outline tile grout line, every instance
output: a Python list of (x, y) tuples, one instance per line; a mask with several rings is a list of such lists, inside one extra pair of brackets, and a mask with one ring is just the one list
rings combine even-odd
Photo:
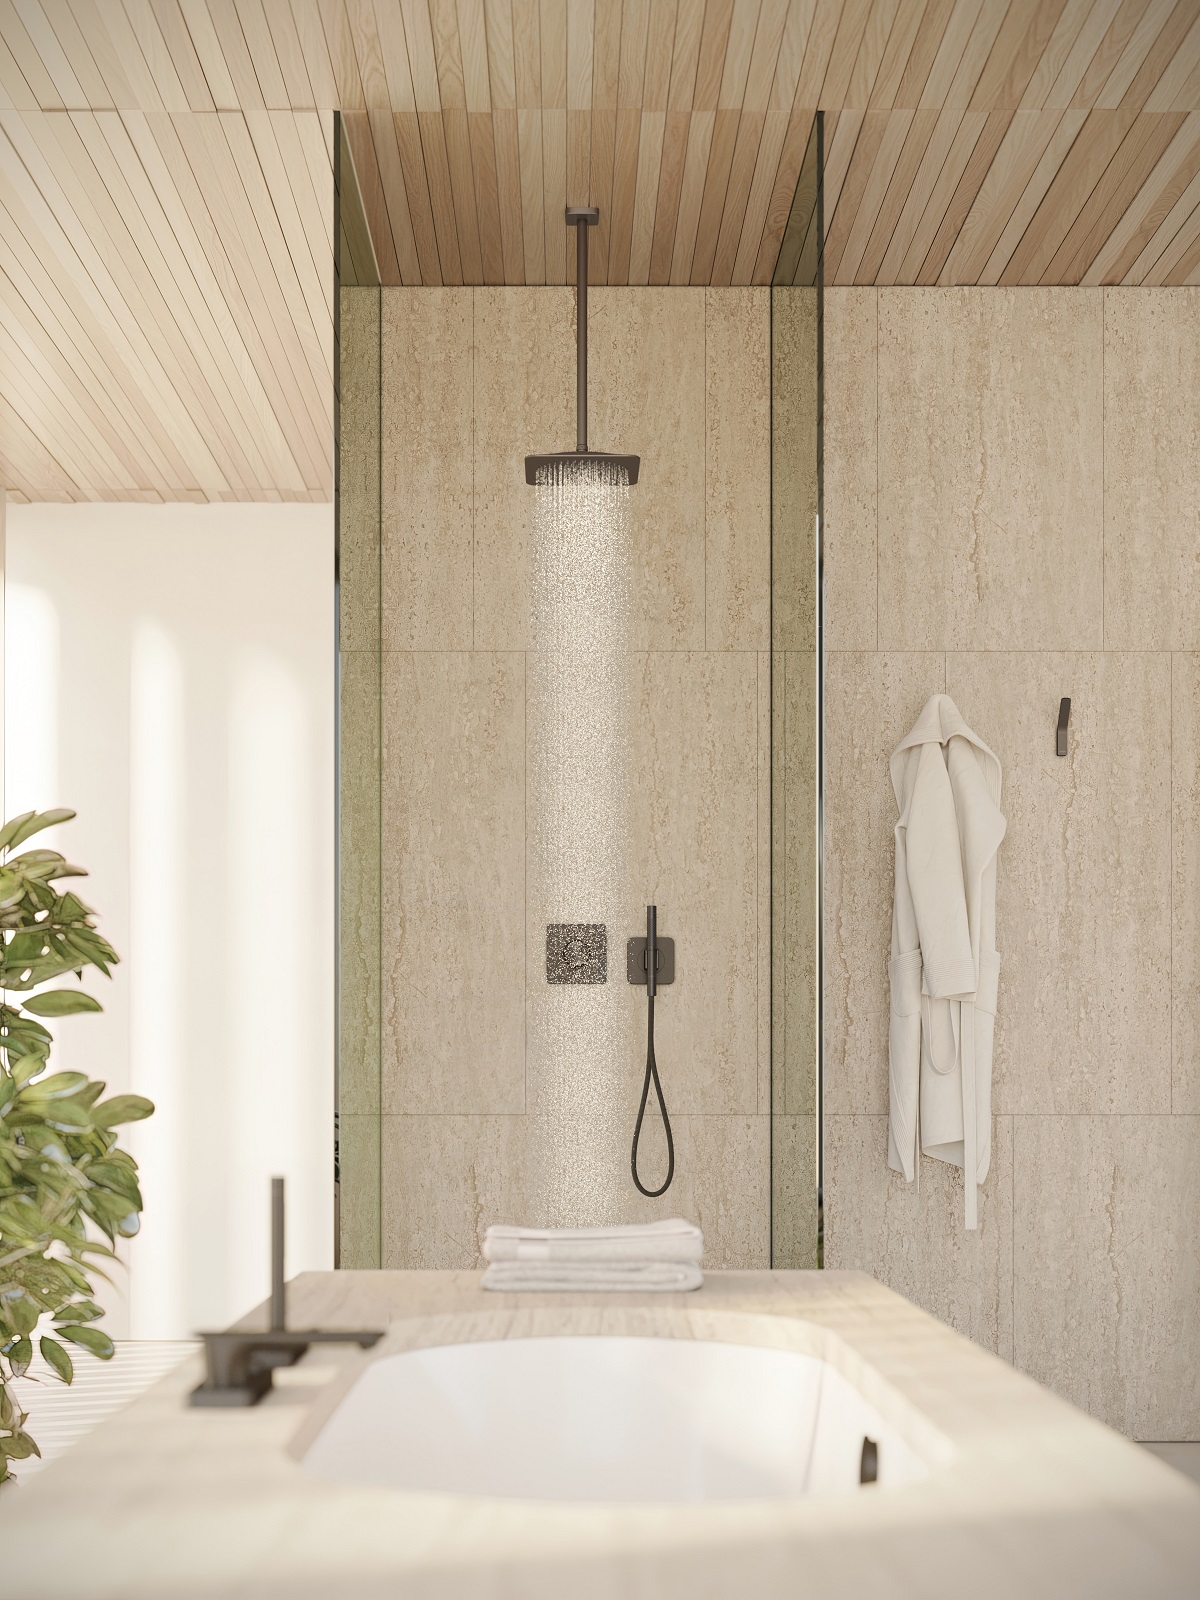
[(875, 381), (876, 393), (874, 447), (876, 461), (875, 465), (876, 531), (876, 630), (875, 651), (879, 653), (881, 644), (880, 621), (880, 495), (879, 480), (880, 434), (879, 375), (880, 314), (880, 291), (876, 286), (874, 290), (875, 352)]
[(475, 290), (473, 286), (470, 291), (471, 303), (471, 329), (470, 346), (471, 368), (471, 567), (471, 648), (473, 653), (476, 646), (476, 512), (477, 508), (476, 449), (476, 396), (475, 391), (476, 357)]
[(1011, 1157), (1010, 1178), (1010, 1283), (1012, 1326), (1012, 1349), (1011, 1362), (1014, 1368), (1018, 1368), (1018, 1307), (1015, 1236), (1016, 1230), (1016, 1212), (1017, 1124), (1015, 1118), (1010, 1116)]

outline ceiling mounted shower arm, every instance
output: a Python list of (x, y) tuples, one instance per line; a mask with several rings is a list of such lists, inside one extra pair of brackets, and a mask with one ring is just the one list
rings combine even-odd
[(576, 275), (577, 299), (577, 453), (583, 454), (588, 452), (587, 403), (587, 297), (588, 275), (588, 229), (598, 223), (598, 209), (590, 207), (566, 207), (567, 225), (575, 227), (577, 236), (577, 260)]
[(604, 481), (614, 486), (622, 481), (631, 487), (638, 483), (640, 466), (639, 456), (590, 450), (588, 446), (587, 391), (587, 332), (588, 228), (597, 225), (599, 213), (595, 207), (567, 206), (566, 225), (577, 229), (577, 445), (573, 452), (542, 453), (525, 455), (525, 478), (528, 485), (579, 480), (579, 475), (599, 472)]

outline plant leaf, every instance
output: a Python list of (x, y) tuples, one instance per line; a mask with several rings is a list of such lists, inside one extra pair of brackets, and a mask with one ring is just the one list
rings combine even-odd
[(115, 1096), (100, 1102), (91, 1111), (91, 1119), (97, 1127), (108, 1129), (120, 1123), (141, 1120), (152, 1115), (155, 1109), (152, 1101), (137, 1095), (128, 1094)]
[(73, 819), (76, 814), (72, 809), (59, 808), (40, 813), (32, 810), (11, 820), (0, 831), (0, 850), (14, 848), (37, 832)]
[(81, 1346), (100, 1359), (110, 1359), (114, 1352), (114, 1346), (109, 1336), (100, 1329), (90, 1326), (69, 1325), (58, 1330), (61, 1337)]
[(42, 1079), (27, 1090), (27, 1096), (31, 1097), (51, 1099), (61, 1097), (72, 1096), (89, 1081), (84, 1074), (76, 1072), (61, 1072)]
[(8, 1353), (8, 1358), (14, 1376), (19, 1377), (23, 1375), (27, 1368), (32, 1357), (32, 1346), (31, 1341), (27, 1336), (17, 1340)]
[(99, 1012), (103, 1009), (99, 1002), (83, 991), (69, 990), (51, 990), (31, 997), (23, 1002), (24, 1009), (36, 1015), (54, 1017), (83, 1012)]
[(103, 1315), (102, 1309), (90, 1300), (83, 1300), (64, 1307), (55, 1313), (55, 1321), (61, 1323), (84, 1323), (94, 1321)]
[(63, 1346), (56, 1340), (48, 1336), (42, 1336), (39, 1341), (39, 1348), (43, 1357), (63, 1382), (68, 1384), (72, 1382), (74, 1370), (70, 1356)]

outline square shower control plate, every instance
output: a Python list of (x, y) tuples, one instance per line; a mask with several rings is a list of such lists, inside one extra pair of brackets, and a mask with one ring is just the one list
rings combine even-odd
[(546, 951), (546, 975), (549, 984), (602, 984), (607, 982), (607, 932), (605, 924), (549, 924), (547, 928)]
[[(627, 945), (627, 979), (630, 984), (647, 985), (646, 961), (647, 938), (643, 937), (629, 938)], [(660, 985), (672, 984), (675, 974), (675, 947), (673, 938), (657, 937), (656, 942), (658, 958), (656, 983)]]

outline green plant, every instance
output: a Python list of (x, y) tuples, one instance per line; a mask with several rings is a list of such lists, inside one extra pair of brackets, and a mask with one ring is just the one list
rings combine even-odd
[(0, 1136), (0, 1483), (10, 1476), (10, 1463), (39, 1453), (8, 1383), (28, 1369), (38, 1328), (48, 1318), (53, 1327), (37, 1341), (46, 1364), (66, 1384), (74, 1377), (68, 1343), (106, 1360), (114, 1353), (111, 1338), (93, 1324), (103, 1314), (93, 1299), (92, 1276), (106, 1276), (93, 1258), (115, 1259), (115, 1240), (136, 1234), (142, 1202), (134, 1159), (117, 1145), (116, 1126), (151, 1115), (153, 1104), (134, 1094), (101, 1099), (105, 1085), (75, 1071), (45, 1075), (53, 1036), (39, 1019), (103, 1009), (93, 997), (73, 987), (29, 992), (49, 981), (92, 965), (107, 977), (119, 957), (96, 930), (92, 912), (75, 894), (55, 889), (57, 880), (86, 875), (55, 851), (37, 848), (14, 854), (33, 834), (74, 817), (71, 810), (19, 815), (0, 829)]

